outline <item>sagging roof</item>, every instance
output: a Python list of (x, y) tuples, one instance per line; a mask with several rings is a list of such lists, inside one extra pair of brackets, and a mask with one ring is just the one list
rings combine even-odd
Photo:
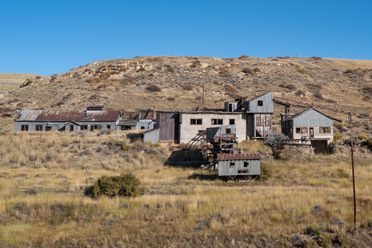
[(137, 121), (135, 120), (120, 120), (118, 124), (118, 126), (135, 126), (137, 125)]
[(219, 153), (217, 156), (217, 161), (225, 161), (242, 160), (260, 160), (260, 158), (261, 158), (259, 154), (249, 154), (235, 153), (237, 154), (231, 153)]
[(102, 111), (95, 113), (91, 113), (71, 111), (57, 111), (35, 110), (22, 110), (16, 115), (15, 121), (44, 122), (113, 122), (117, 121), (120, 117), (120, 111)]

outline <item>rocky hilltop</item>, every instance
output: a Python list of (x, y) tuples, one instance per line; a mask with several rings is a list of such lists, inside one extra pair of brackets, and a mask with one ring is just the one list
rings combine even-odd
[[(312, 105), (319, 108), (325, 112), (346, 120), (348, 111), (354, 113), (354, 118), (367, 119), (372, 111), (372, 61), (366, 61), (327, 59), (317, 57), (307, 58), (291, 58), (287, 57), (269, 58), (258, 58), (246, 56), (237, 58), (185, 57), (140, 57), (91, 63), (58, 75), (32, 77), (26, 80), (15, 89), (2, 96), (0, 103), (2, 110), (13, 111), (19, 108), (47, 108), (80, 109), (90, 104), (103, 104), (108, 107), (124, 110), (132, 110), (140, 108), (171, 109), (191, 109), (200, 106), (204, 86), (205, 92), (205, 107), (220, 107), (222, 102), (238, 95), (250, 97), (265, 91), (273, 91), (275, 97), (299, 104)], [(277, 112), (282, 111), (282, 106), (277, 106)]]

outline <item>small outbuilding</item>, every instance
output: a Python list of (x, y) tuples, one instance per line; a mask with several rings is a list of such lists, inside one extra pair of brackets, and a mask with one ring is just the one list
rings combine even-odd
[(221, 153), (217, 155), (217, 164), (218, 176), (233, 179), (238, 178), (236, 177), (256, 176), (260, 175), (260, 155), (256, 154), (245, 154), (235, 153), (237, 154), (229, 153)]

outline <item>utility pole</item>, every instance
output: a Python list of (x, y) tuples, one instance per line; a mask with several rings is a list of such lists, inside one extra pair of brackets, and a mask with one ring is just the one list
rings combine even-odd
[(351, 155), (352, 171), (352, 176), (353, 192), (353, 198), (354, 222), (354, 226), (356, 226), (356, 196), (355, 183), (355, 179), (354, 162), (354, 142), (355, 141), (351, 140)]
[(202, 104), (203, 110), (205, 107), (205, 98), (204, 100), (205, 96), (205, 83), (203, 80), (202, 94)]

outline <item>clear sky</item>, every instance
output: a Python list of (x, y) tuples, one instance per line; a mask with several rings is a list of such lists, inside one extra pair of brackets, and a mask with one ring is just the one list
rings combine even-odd
[(242, 0), (127, 0), (0, 0), (0, 73), (32, 73), (45, 75), (64, 72), (71, 68), (99, 60), (140, 56), (167, 55), (175, 56), (179, 55), (198, 56), (234, 57), (245, 55), (262, 57), (291, 56), (308, 57), (313, 56), (360, 59), (372, 59), (372, 0), (258, 0), (254, 1)]

